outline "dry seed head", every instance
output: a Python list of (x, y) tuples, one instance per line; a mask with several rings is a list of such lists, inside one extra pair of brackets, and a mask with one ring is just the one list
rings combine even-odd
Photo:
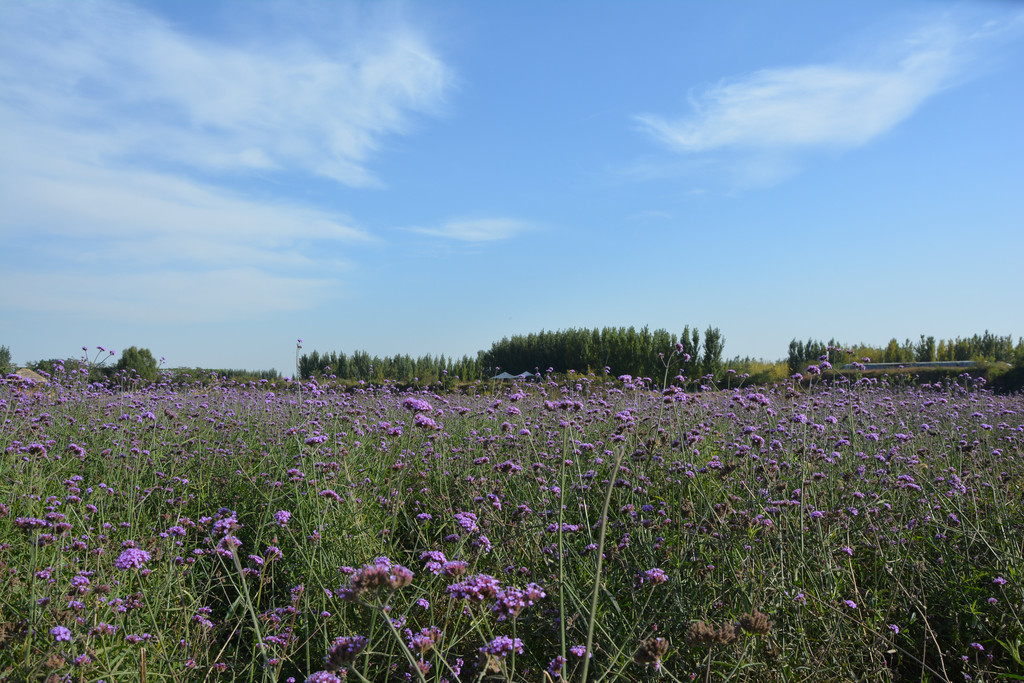
[(773, 624), (768, 617), (755, 608), (752, 614), (744, 614), (740, 616), (739, 623), (740, 627), (748, 633), (764, 635), (768, 634), (771, 630)]
[(726, 645), (734, 642), (739, 639), (742, 631), (739, 625), (734, 623), (724, 623), (716, 630), (716, 643)]
[(634, 657), (635, 663), (648, 664), (653, 664), (657, 666), (660, 661), (668, 651), (668, 643), (665, 639), (658, 637), (652, 637), (642, 642)]
[(354, 574), (350, 581), (350, 585), (356, 592), (371, 591), (384, 586), (388, 586), (390, 582), (390, 577), (389, 570), (385, 567), (378, 565), (366, 565)]
[(738, 624), (725, 623), (717, 628), (709, 625), (702, 621), (694, 622), (688, 629), (685, 638), (687, 644), (693, 646), (710, 646), (716, 644), (726, 645), (735, 642), (742, 632)]
[(698, 621), (690, 625), (685, 635), (685, 640), (687, 644), (692, 646), (703, 645), (711, 645), (714, 641), (715, 629), (709, 626), (704, 621)]

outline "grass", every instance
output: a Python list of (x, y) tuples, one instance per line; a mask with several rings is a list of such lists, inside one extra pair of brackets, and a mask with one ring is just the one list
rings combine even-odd
[(687, 393), (655, 390), (642, 380), (605, 384), (570, 375), (568, 380), (504, 386), (477, 396), (312, 383), (224, 382), (203, 387), (156, 385), (117, 391), (67, 380), (35, 395), (0, 386), (0, 677), (4, 680), (130, 681), (540, 680), (935, 681), (1023, 680), (1024, 399), (951, 384), (898, 388), (876, 381)]

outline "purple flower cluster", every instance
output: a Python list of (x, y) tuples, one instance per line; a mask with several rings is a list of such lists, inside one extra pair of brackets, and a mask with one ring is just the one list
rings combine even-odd
[(476, 574), (468, 577), (461, 582), (449, 585), (446, 590), (452, 596), (472, 602), (481, 602), (496, 598), (501, 587), (499, 581), (492, 576), (485, 574)]
[(439, 431), (441, 428), (439, 424), (431, 418), (422, 413), (416, 413), (414, 419), (414, 426), (427, 431)]
[(330, 649), (324, 660), (325, 665), (328, 671), (336, 671), (342, 667), (345, 663), (353, 661), (365, 648), (368, 643), (368, 639), (360, 635), (339, 637), (334, 640)]
[(114, 563), (115, 567), (123, 571), (141, 569), (150, 561), (151, 557), (149, 553), (143, 550), (136, 548), (128, 548), (121, 553)]
[(407, 644), (409, 648), (422, 656), (441, 640), (442, 632), (435, 627), (428, 627), (423, 629), (418, 633), (414, 634), (407, 630)]
[(523, 642), (518, 638), (511, 638), (507, 636), (498, 636), (485, 646), (480, 648), (480, 652), (486, 655), (498, 657), (505, 657), (515, 652), (519, 654), (523, 654)]
[(661, 568), (654, 568), (647, 570), (640, 575), (640, 583), (650, 585), (658, 585), (666, 583), (669, 580), (667, 574)]
[(431, 404), (425, 400), (414, 397), (408, 397), (402, 403), (402, 407), (412, 412), (417, 413), (430, 412), (432, 408)]

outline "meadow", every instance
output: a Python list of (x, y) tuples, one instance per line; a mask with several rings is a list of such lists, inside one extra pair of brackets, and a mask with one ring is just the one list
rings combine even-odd
[(520, 383), (478, 383), (462, 393), (392, 384), (349, 386), (327, 380), (107, 385), (60, 377), (40, 388), (9, 379), (0, 390), (0, 679), (16, 681), (700, 681), (1024, 681), (1024, 396), (996, 396), (970, 380), (898, 387), (884, 377), (686, 392), (671, 382), (623, 377), (611, 382), (569, 372)]

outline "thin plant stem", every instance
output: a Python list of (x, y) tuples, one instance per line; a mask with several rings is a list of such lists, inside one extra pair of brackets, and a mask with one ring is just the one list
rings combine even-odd
[(586, 647), (581, 678), (581, 683), (586, 683), (589, 670), (589, 665), (592, 655), (593, 639), (597, 605), (603, 566), (603, 552), (605, 545), (608, 521), (607, 517), (614, 486), (625, 451), (625, 449), (620, 447), (616, 455), (606, 491), (601, 513), (598, 545), (594, 581), (594, 587), (591, 598), (590, 611), (588, 621)]

